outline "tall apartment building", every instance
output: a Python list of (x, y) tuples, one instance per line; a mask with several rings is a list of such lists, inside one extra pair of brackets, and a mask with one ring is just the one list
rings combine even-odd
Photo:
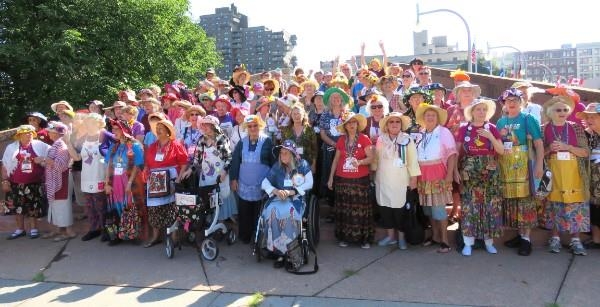
[(205, 31), (207, 35), (215, 38), (217, 50), (223, 55), (223, 67), (217, 68), (217, 74), (223, 78), (230, 78), (233, 69), (237, 64), (244, 63), (248, 69), (252, 73), (279, 68), (291, 68), (297, 66), (297, 59), (293, 54), (293, 49), (296, 45), (296, 36), (283, 31), (274, 32), (264, 26), (248, 27), (248, 17), (238, 12), (237, 7), (232, 3), (230, 7), (216, 8), (214, 14), (200, 16), (199, 24)]
[(552, 49), (532, 51), (526, 51), (521, 54), (515, 53), (514, 55), (516, 60), (526, 72), (524, 77), (529, 80), (550, 82), (555, 83), (560, 76), (562, 83), (566, 83), (570, 76), (577, 78), (577, 53), (576, 49), (569, 45), (564, 45), (559, 49)]

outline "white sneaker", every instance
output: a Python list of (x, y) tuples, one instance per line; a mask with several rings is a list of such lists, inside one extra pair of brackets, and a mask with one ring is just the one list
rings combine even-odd
[(364, 249), (370, 249), (370, 247), (371, 247), (369, 243), (365, 243), (361, 245), (361, 248)]
[(347, 247), (348, 245), (349, 244), (344, 241), (340, 241), (338, 244), (339, 247)]

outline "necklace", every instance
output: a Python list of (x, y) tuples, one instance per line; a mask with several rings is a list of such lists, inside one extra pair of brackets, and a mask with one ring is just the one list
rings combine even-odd
[(568, 144), (569, 141), (568, 136), (568, 125), (569, 124), (565, 123), (562, 128), (560, 134), (557, 134), (556, 127), (554, 124), (551, 124), (551, 128), (553, 133), (554, 139), (555, 140), (559, 140), (557, 141), (562, 142), (564, 138), (564, 144)]
[(345, 142), (345, 146), (346, 154), (347, 158), (351, 158), (353, 155), (358, 143), (358, 136), (359, 135), (355, 134), (354, 142), (350, 143), (350, 137), (348, 136), (346, 137)]

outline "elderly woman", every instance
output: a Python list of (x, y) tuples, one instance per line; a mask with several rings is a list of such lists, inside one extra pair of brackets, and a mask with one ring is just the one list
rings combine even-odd
[[(160, 112), (156, 112), (154, 113), (148, 114), (148, 122), (150, 126), (155, 123), (159, 121), (167, 118), (167, 117), (164, 113)], [(145, 135), (143, 144), (145, 149), (149, 146), (156, 141), (156, 134), (155, 136), (151, 129), (149, 129), (146, 133)]]
[(250, 109), (251, 105), (250, 104), (247, 100), (246, 89), (242, 86), (237, 86), (237, 85), (230, 89), (228, 94), (231, 99), (232, 107), (238, 107), (238, 108), (242, 107), (248, 109)]
[(498, 253), (492, 241), (501, 235), (501, 208), (502, 198), (499, 179), (498, 155), (505, 154), (500, 134), (494, 125), (488, 122), (495, 112), (495, 103), (490, 100), (475, 100), (471, 105), (465, 108), (465, 118), (469, 123), (459, 129), (457, 147), (459, 151), (458, 173), (454, 175), (461, 178), (462, 185), (461, 198), (462, 232), (465, 245), (462, 251), (463, 256), (470, 256), (475, 239), (484, 239), (487, 253), (494, 254)]
[(378, 95), (372, 95), (367, 103), (367, 112), (369, 115), (367, 118), (367, 125), (362, 133), (370, 137), (372, 143), (375, 144), (380, 133), (380, 127), (379, 122), (389, 113), (389, 109), (388, 100), (384, 96)]
[(206, 110), (207, 114), (211, 114), (215, 111), (214, 108), (214, 104), (215, 96), (213, 92), (208, 92), (200, 95), (198, 99), (202, 107)]
[(313, 178), (308, 162), (301, 158), (296, 146), (292, 140), (286, 140), (280, 145), (279, 158), (270, 170), (267, 176), (262, 182), (261, 187), (270, 197), (262, 213), (265, 224), (265, 233), (272, 234), (263, 237), (265, 246), (268, 250), (278, 256), (273, 266), (278, 269), (284, 265), (284, 256), (287, 251), (287, 244), (296, 239), (300, 234), (302, 218), (304, 213), (304, 203), (306, 191), (312, 188)]
[(301, 83), (301, 90), (302, 88), (300, 101), (304, 104), (306, 110), (312, 111), (313, 108), (314, 110), (313, 103), (313, 98), (315, 95), (319, 86), (317, 82), (311, 79), (312, 80), (308, 80)]
[(54, 238), (55, 242), (62, 241), (73, 238), (77, 235), (72, 230), (73, 221), (72, 206), (69, 185), (69, 168), (70, 158), (67, 146), (62, 139), (68, 131), (68, 127), (60, 122), (51, 121), (48, 126), (49, 137), (53, 140), (53, 145), (48, 151), (47, 157), (45, 161), (45, 168), (46, 192), (49, 206), (48, 209), (48, 222), (57, 227), (57, 230), (44, 235), (43, 238)]
[(150, 145), (144, 154), (144, 173), (147, 174), (147, 198), (146, 203), (148, 207), (148, 220), (151, 227), (151, 235), (150, 240), (143, 246), (146, 248), (150, 247), (160, 242), (164, 229), (172, 224), (175, 218), (175, 210), (174, 203), (175, 199), (173, 182), (178, 175), (186, 170), (188, 158), (185, 147), (179, 142), (175, 140), (175, 129), (171, 122), (167, 120), (162, 120), (151, 126), (152, 130), (157, 137), (157, 141)]
[(215, 101), (215, 111), (211, 115), (215, 116), (220, 122), (220, 127), (223, 131), (228, 138), (231, 135), (234, 124), (234, 119), (229, 111), (233, 108), (227, 96), (221, 95)]
[(34, 127), (35, 129), (34, 131), (37, 139), (47, 144), (52, 145), (52, 142), (48, 136), (48, 133), (46, 129), (48, 122), (47, 117), (42, 114), (38, 112), (28, 112), (24, 120), (23, 119), (23, 124), (28, 124)]
[(291, 108), (291, 125), (287, 126), (282, 129), (282, 139), (287, 140), (293, 140), (296, 147), (296, 150), (300, 157), (308, 162), (314, 174), (316, 170), (317, 148), (316, 135), (312, 127), (309, 126), (308, 117), (304, 108), (304, 105), (300, 103), (296, 103)]
[[(112, 132), (116, 141), (109, 148), (105, 157), (105, 161), (107, 168), (104, 189), (108, 197), (109, 204), (112, 210), (116, 211), (117, 217), (120, 217), (126, 205), (135, 205), (139, 214), (142, 218), (142, 228), (147, 225), (147, 212), (144, 200), (144, 192), (145, 186), (139, 174), (140, 170), (144, 163), (144, 156), (142, 146), (131, 134), (132, 132), (131, 128), (125, 121), (111, 120)], [(115, 245), (120, 242), (118, 238), (112, 238), (108, 245)]]
[(431, 104), (431, 96), (429, 92), (420, 87), (412, 87), (403, 97), (403, 101), (407, 109), (404, 114), (411, 119), (411, 123), (405, 132), (409, 134), (415, 143), (420, 143), (422, 136), (421, 131), (421, 127), (419, 123), (416, 118), (416, 113), (419, 107), (423, 104)]
[(238, 212), (239, 210), (239, 238), (246, 244), (250, 243), (252, 237), (255, 232), (256, 221), (260, 212), (261, 201), (263, 198), (263, 193), (261, 189), (261, 185), (269, 170), (273, 162), (273, 157), (272, 153), (273, 145), (272, 141), (263, 131), (266, 125), (258, 115), (250, 115), (245, 118), (243, 125), (249, 136), (243, 138), (235, 147), (230, 170), (231, 190), (237, 192), (239, 199)]
[(201, 121), (204, 116), (206, 116), (206, 113), (202, 107), (198, 105), (194, 105), (189, 108), (185, 111), (184, 116), (185, 120), (189, 123), (189, 126), (185, 127), (179, 139), (187, 150), (188, 157), (192, 158), (195, 153), (197, 149), (196, 147), (200, 138), (201, 138), (203, 133), (201, 129)]
[(452, 185), (457, 156), (456, 144), (449, 130), (442, 125), (447, 120), (447, 114), (445, 110), (433, 105), (422, 104), (416, 111), (416, 120), (422, 128), (423, 137), (421, 141), (417, 143), (418, 158), (421, 174), (418, 182), (419, 196), (420, 203), (425, 213), (431, 220), (433, 241), (440, 243), (439, 253), (446, 253), (450, 251), (447, 234), (447, 217), (445, 209), (446, 204), (452, 203)]
[(590, 181), (589, 185), (590, 193), (590, 199), (589, 203), (590, 209), (590, 218), (592, 237), (589, 242), (586, 242), (586, 247), (596, 249), (600, 248), (600, 103), (589, 103), (584, 111), (580, 112), (576, 115), (579, 119), (583, 120), (587, 126), (586, 133), (588, 140), (588, 145), (591, 151), (590, 158)]
[(417, 158), (416, 146), (408, 134), (402, 132), (410, 123), (410, 119), (398, 112), (391, 112), (379, 122), (381, 133), (377, 141), (375, 150), (377, 164), (375, 176), (376, 190), (376, 195), (383, 226), (386, 230), (387, 236), (378, 242), (378, 246), (384, 246), (398, 244), (399, 248), (403, 250), (407, 248), (407, 244), (404, 238), (404, 208), (406, 201), (406, 193), (401, 192), (417, 188), (417, 179), (421, 174)]
[(173, 107), (177, 108), (181, 111), (180, 116), (173, 121), (174, 126), (176, 133), (175, 137), (178, 141), (182, 139), (185, 128), (190, 127), (190, 123), (186, 117), (186, 112), (192, 105), (192, 103), (186, 100), (179, 100), (173, 103)]
[[(543, 171), (544, 147), (541, 136), (540, 125), (534, 117), (529, 114), (523, 113), (521, 109), (523, 93), (516, 89), (510, 89), (503, 92), (499, 99), (503, 103), (506, 110), (506, 115), (498, 120), (497, 125), (501, 135), (505, 152), (500, 158), (502, 195), (504, 199), (503, 204), (504, 227), (518, 228), (519, 234), (514, 238), (503, 243), (508, 247), (518, 248), (518, 255), (528, 256), (532, 253), (530, 235), (531, 229), (537, 226), (537, 216), (536, 201), (530, 191), (530, 181), (534, 179), (541, 179)], [(533, 149), (535, 153), (535, 162), (528, 161)], [(530, 168), (530, 163), (536, 164)]]
[(113, 135), (105, 130), (105, 121), (99, 114), (91, 113), (83, 119), (84, 124), (82, 128), (84, 132), (81, 146), (76, 148), (69, 139), (65, 139), (71, 158), (75, 161), (82, 161), (82, 166), (80, 179), (80, 187), (83, 194), (89, 223), (89, 228), (87, 233), (82, 237), (82, 241), (87, 241), (99, 236), (104, 225), (104, 214), (106, 210), (106, 196), (104, 192), (106, 166), (104, 158), (109, 147), (110, 143), (113, 139)]
[[(324, 93), (323, 100), (324, 104), (329, 110), (322, 115), (319, 123), (320, 137), (323, 142), (321, 148), (322, 162), (320, 166), (320, 178), (319, 197), (327, 197), (329, 205), (333, 208), (334, 204), (333, 194), (327, 185), (332, 164), (335, 153), (337, 142), (341, 134), (337, 128), (342, 122), (341, 119), (342, 113), (351, 105), (350, 98), (345, 92), (338, 88), (330, 88)], [(327, 222), (333, 222), (333, 213), (327, 217)]]
[(546, 159), (551, 173), (552, 190), (547, 198), (548, 202), (545, 208), (546, 228), (552, 229), (552, 236), (549, 242), (549, 251), (555, 253), (559, 253), (561, 246), (559, 233), (568, 233), (571, 237), (570, 248), (574, 255), (586, 255), (586, 251), (579, 237), (580, 232), (590, 232), (589, 202), (589, 151), (588, 142), (583, 127), (576, 123), (566, 120), (574, 108), (574, 101), (566, 96), (555, 96), (544, 104), (545, 115), (551, 120), (543, 128), (543, 136)]
[(406, 111), (406, 106), (402, 102), (402, 97), (399, 92), (396, 91), (399, 85), (398, 79), (392, 75), (386, 75), (379, 80), (379, 85), (382, 91), (383, 96), (386, 98), (389, 103), (388, 111), (401, 112)]
[(141, 143), (144, 140), (145, 132), (143, 124), (137, 121), (138, 111), (137, 107), (129, 105), (131, 106), (126, 106), (122, 108), (122, 119), (127, 122), (128, 126), (130, 126), (132, 130), (132, 136)]
[(371, 141), (368, 136), (360, 133), (366, 126), (366, 119), (363, 115), (345, 111), (341, 116), (342, 123), (336, 128), (341, 135), (336, 142), (336, 151), (332, 163), (327, 183), (327, 187), (335, 192), (335, 235), (340, 247), (347, 247), (349, 243), (359, 243), (364, 250), (369, 248), (374, 236), (373, 209), (370, 201), (368, 191), (370, 182), (369, 173), (369, 166), (374, 157)]
[(440, 83), (432, 83), (427, 86), (426, 90), (428, 90), (432, 96), (432, 104), (434, 104), (437, 106), (446, 110), (451, 106), (450, 104), (446, 102), (446, 97), (447, 89)]
[(34, 126), (30, 125), (22, 125), (18, 127), (14, 137), (16, 141), (9, 144), (3, 154), (2, 161), (2, 189), (7, 194), (11, 211), (17, 214), (15, 216), (17, 228), (7, 239), (12, 240), (26, 235), (25, 231), (24, 218), (25, 215), (29, 217), (30, 227), (30, 238), (39, 238), (39, 231), (37, 228), (37, 219), (42, 216), (44, 203), (43, 196), (43, 181), (44, 169), (42, 165), (45, 160), (50, 146), (43, 142), (36, 139), (36, 130)]
[(245, 117), (249, 115), (249, 110), (244, 108), (233, 108), (231, 113), (234, 118), (235, 122), (232, 133), (230, 137), (230, 142), (231, 148), (235, 148), (235, 147), (240, 140), (244, 138), (247, 134), (243, 128), (243, 124)]
[(159, 101), (154, 98), (151, 97), (140, 101), (140, 103), (145, 113), (140, 121), (144, 127), (144, 131), (146, 132), (151, 131), (151, 130), (148, 118), (150, 114), (161, 111), (161, 106)]
[(402, 98), (403, 98), (405, 94), (409, 92), (411, 88), (419, 86), (418, 85), (415, 81), (415, 75), (413, 71), (409, 69), (406, 69), (402, 74), (402, 85), (398, 90), (402, 96)]

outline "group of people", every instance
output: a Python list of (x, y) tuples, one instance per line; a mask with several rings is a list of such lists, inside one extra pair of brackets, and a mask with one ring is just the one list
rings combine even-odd
[[(236, 67), (229, 81), (219, 79), (211, 68), (194, 89), (179, 81), (134, 92), (123, 89), (116, 102), (107, 107), (97, 99), (86, 103), (87, 109), (75, 111), (68, 101), (54, 102), (52, 121), (39, 112), (28, 113), (2, 157), (2, 187), (9, 197), (8, 206), (16, 216), (17, 228), (7, 239), (26, 237), (25, 216), (29, 221), (29, 238), (44, 237), (59, 241), (74, 238), (72, 202), (86, 206), (90, 230), (81, 237), (84, 241), (101, 236), (112, 245), (121, 241), (103, 233), (109, 211), (119, 219), (127, 210), (135, 210), (140, 219), (134, 238), (144, 240), (144, 248), (160, 243), (165, 229), (180, 217), (191, 223), (202, 223), (201, 215), (175, 205), (174, 185), (196, 174), (205, 202), (207, 193), (218, 184), (231, 191), (223, 201), (218, 220), (236, 222), (241, 242), (250, 243), (255, 236), (257, 220), (261, 213), (270, 229), (265, 247), (279, 257), (275, 264), (280, 267), (288, 245), (298, 234), (308, 192), (328, 202), (332, 209), (328, 220), (335, 223), (335, 237), (340, 248), (355, 244), (367, 250), (374, 242), (381, 246), (395, 245), (406, 250), (407, 200), (418, 193), (418, 202), (429, 221), (432, 233), (423, 245), (437, 245), (438, 253), (450, 252), (447, 230), (449, 218), (460, 217), (464, 246), (462, 254), (469, 257), (476, 239), (484, 240), (487, 252), (495, 254), (494, 240), (506, 229), (518, 229), (518, 235), (504, 244), (518, 249), (519, 256), (531, 254), (530, 230), (539, 225), (551, 230), (550, 252), (561, 251), (560, 232), (571, 235), (570, 250), (577, 255), (587, 254), (578, 234), (592, 231), (591, 247), (600, 247), (600, 104), (590, 102), (586, 107), (570, 89), (560, 88), (547, 90), (555, 96), (540, 106), (531, 101), (532, 87), (528, 82), (517, 82), (495, 101), (483, 97), (479, 86), (471, 83), (468, 75), (460, 70), (452, 73), (455, 82), (453, 90), (432, 81), (431, 70), (417, 57), (406, 68), (375, 59), (362, 67), (336, 62), (333, 72), (311, 71), (307, 76), (299, 67), (287, 81), (278, 70), (251, 75), (243, 64)], [(36, 220), (45, 214), (55, 230), (41, 235)], [(375, 240), (375, 213), (379, 213), (386, 236)], [(541, 194), (538, 188), (546, 172), (550, 174), (551, 190)], [(373, 206), (369, 190), (374, 183), (377, 206)], [(453, 208), (448, 216), (446, 206)]]

